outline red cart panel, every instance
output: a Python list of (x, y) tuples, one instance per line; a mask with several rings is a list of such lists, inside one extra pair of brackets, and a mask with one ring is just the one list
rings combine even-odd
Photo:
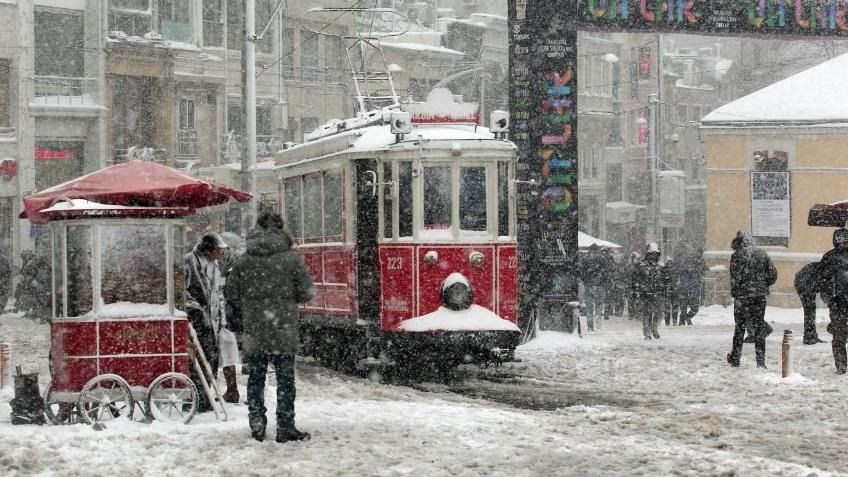
[(189, 369), (188, 352), (189, 335), (188, 322), (185, 318), (152, 317), (139, 319), (55, 320), (51, 326), (51, 357), (53, 390), (79, 392), (86, 382), (97, 375), (111, 373), (121, 376), (132, 386), (147, 386), (158, 376), (171, 371), (187, 374)]

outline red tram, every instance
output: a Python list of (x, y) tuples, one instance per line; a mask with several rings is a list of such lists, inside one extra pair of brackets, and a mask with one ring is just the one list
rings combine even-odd
[[(281, 210), (296, 250), (303, 258), (319, 291), (314, 299), (300, 308), (303, 352), (328, 365), (350, 371), (382, 363), (430, 364), (449, 368), (461, 363), (498, 361), (512, 355), (520, 336), (517, 320), (517, 271), (516, 215), (514, 200), (516, 150), (514, 144), (478, 125), (477, 106), (455, 101), (449, 91), (436, 89), (426, 103), (383, 109), (349, 121), (333, 121), (310, 134), (306, 143), (279, 152), (257, 172), (260, 197)], [(506, 123), (505, 112), (496, 116)]]

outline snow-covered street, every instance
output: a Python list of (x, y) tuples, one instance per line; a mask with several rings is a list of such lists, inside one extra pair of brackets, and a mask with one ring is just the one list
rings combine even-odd
[[(105, 431), (95, 431), (89, 426), (11, 426), (10, 421), (10, 387), (0, 392), (0, 466), (6, 475), (288, 475), (305, 476), (346, 475), (391, 476), (407, 475), (510, 476), (599, 475), (837, 475), (848, 470), (847, 379), (835, 375), (829, 345), (800, 346), (801, 310), (768, 309), (766, 317), (776, 330), (768, 340), (768, 371), (755, 369), (752, 345), (746, 345), (740, 369), (730, 368), (723, 358), (730, 348), (732, 308), (709, 307), (694, 317), (695, 326), (679, 328), (661, 327), (662, 340), (642, 341), (640, 323), (619, 317), (604, 322), (601, 330), (584, 334), (584, 338), (547, 331), (519, 350), (520, 362), (489, 369), (463, 368), (461, 382), (410, 387), (387, 385), (340, 375), (305, 362), (299, 364), (297, 411), (299, 427), (314, 434), (311, 441), (281, 445), (269, 440), (261, 444), (249, 438), (245, 405), (230, 406), (231, 420), (217, 423), (209, 413), (195, 418), (190, 425), (130, 422), (110, 423)], [(42, 390), (47, 380), (47, 326), (7, 315), (0, 320), (0, 341), (13, 343), (13, 360), (27, 371), (40, 371)], [(779, 379), (779, 345), (783, 329), (794, 330), (794, 377)], [(827, 340), (825, 310), (819, 310), (819, 334)], [(273, 389), (268, 390), (269, 406), (273, 410)]]

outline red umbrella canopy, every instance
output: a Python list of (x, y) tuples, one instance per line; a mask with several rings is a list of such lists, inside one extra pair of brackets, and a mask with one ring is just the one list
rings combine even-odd
[(248, 201), (252, 196), (247, 192), (223, 186), (154, 162), (136, 160), (108, 167), (47, 189), (24, 198), (24, 212), (20, 215), (34, 223), (45, 223), (48, 219), (38, 212), (49, 207), (61, 198), (82, 199), (103, 204), (142, 207), (184, 207), (194, 209), (226, 203), (231, 198), (240, 202)]

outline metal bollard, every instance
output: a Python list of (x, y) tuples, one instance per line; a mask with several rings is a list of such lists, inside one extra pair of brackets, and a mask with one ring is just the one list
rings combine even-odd
[(782, 345), (781, 362), (781, 377), (784, 378), (788, 377), (792, 373), (791, 364), (791, 352), (792, 330), (784, 330)]
[(7, 387), (11, 381), (11, 376), (10, 372), (11, 366), (11, 347), (9, 343), (0, 343), (0, 389)]

